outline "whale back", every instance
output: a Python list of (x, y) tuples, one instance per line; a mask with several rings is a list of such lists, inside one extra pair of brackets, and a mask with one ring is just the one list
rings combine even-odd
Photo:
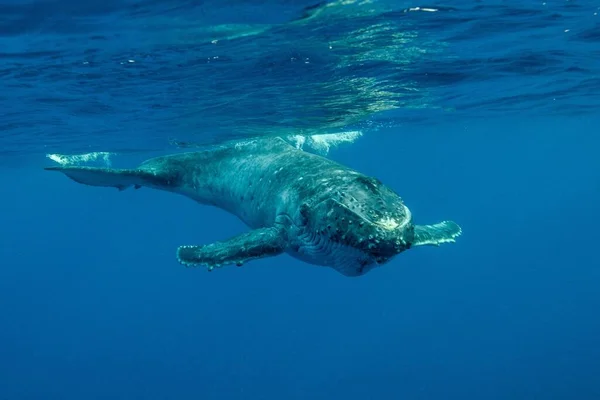
[(237, 216), (250, 227), (255, 228), (271, 226), (279, 214), (295, 215), (306, 198), (313, 198), (329, 186), (339, 181), (340, 174), (346, 173), (348, 169), (326, 158), (300, 150), (279, 138), (261, 138), (240, 142), (235, 142), (198, 151), (175, 154), (149, 159), (140, 165), (140, 170), (162, 177), (161, 182), (166, 182), (156, 188), (182, 194), (203, 204), (212, 205), (223, 209)]

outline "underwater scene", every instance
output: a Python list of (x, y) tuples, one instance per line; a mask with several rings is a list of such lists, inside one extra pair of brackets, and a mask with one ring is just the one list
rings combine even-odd
[(600, 400), (600, 64), (600, 3), (589, 0), (420, 2), (397, 0), (0, 0), (0, 400), (162, 399), (363, 400)]

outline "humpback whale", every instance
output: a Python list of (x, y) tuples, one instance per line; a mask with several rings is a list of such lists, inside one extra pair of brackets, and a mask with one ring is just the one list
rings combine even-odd
[(52, 166), (44, 169), (61, 172), (76, 182), (90, 186), (113, 187), (122, 190), (130, 187), (158, 189), (186, 196), (201, 204), (214, 206), (238, 216), (251, 230), (223, 241), (206, 244), (183, 245), (177, 249), (176, 256), (179, 262), (187, 266), (205, 266), (209, 271), (227, 265), (242, 265), (249, 261), (286, 253), (309, 264), (328, 266), (348, 277), (361, 276), (377, 266), (383, 265), (400, 253), (415, 246), (430, 245), (435, 246), (454, 241), (461, 233), (461, 228), (454, 222), (448, 220), (430, 225), (414, 225), (411, 212), (397, 193), (374, 177), (367, 176), (327, 158), (298, 149), (282, 139), (270, 137), (226, 144), (198, 151), (173, 154), (149, 159), (134, 169), (99, 168), (83, 166)]

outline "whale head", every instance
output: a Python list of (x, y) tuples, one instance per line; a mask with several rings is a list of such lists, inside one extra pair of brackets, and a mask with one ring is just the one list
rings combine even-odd
[(360, 276), (376, 266), (384, 264), (398, 254), (411, 247), (414, 235), (411, 213), (397, 194), (382, 184), (379, 180), (360, 175), (354, 178), (341, 190), (324, 195), (312, 204), (303, 204), (300, 210), (305, 228), (299, 251), (304, 256), (331, 266), (343, 274), (349, 276)]

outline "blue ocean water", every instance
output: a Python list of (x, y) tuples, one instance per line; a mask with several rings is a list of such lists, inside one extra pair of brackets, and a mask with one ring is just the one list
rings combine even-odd
[[(0, 177), (3, 184), (0, 218), (0, 399), (578, 399), (600, 399), (600, 258), (597, 253), (600, 189), (600, 61), (600, 4), (592, 1), (453, 1), (425, 4), (402, 1), (137, 1), (0, 1)], [(347, 278), (330, 269), (308, 265), (285, 256), (248, 263), (244, 268), (224, 268), (213, 273), (180, 267), (174, 256), (177, 245), (222, 240), (247, 229), (236, 218), (219, 210), (197, 205), (183, 197), (146, 189), (119, 191), (83, 186), (41, 168), (54, 164), (46, 155), (112, 152), (114, 166), (134, 164), (145, 158), (203, 144), (251, 136), (335, 133), (353, 130), (364, 133), (356, 142), (332, 149), (326, 156), (382, 180), (402, 196), (420, 224), (452, 218), (464, 228), (455, 244), (411, 250), (360, 278)]]

